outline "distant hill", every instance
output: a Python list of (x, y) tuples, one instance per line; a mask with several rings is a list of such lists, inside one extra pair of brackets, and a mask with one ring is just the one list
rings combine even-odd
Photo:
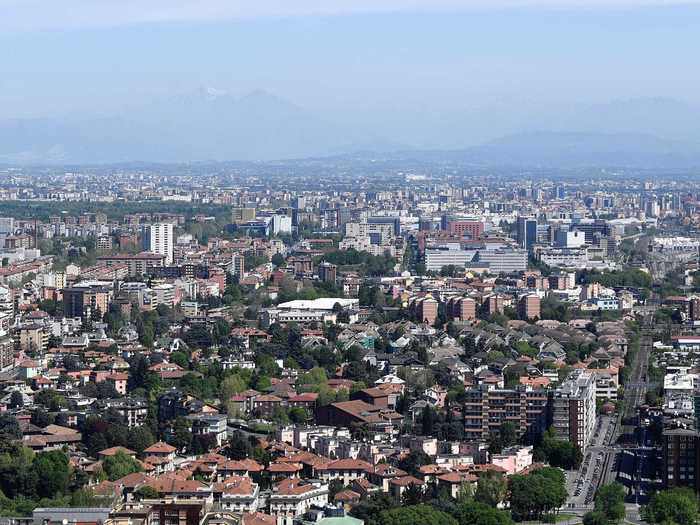
[[(499, 136), (487, 130), (488, 114), (473, 119), (457, 111), (451, 117), (436, 121), (418, 119), (412, 125), (434, 135), (430, 143), (449, 144), (445, 149), (421, 150), (378, 136), (370, 124), (347, 126), (329, 122), (284, 99), (263, 91), (256, 91), (239, 98), (215, 89), (200, 89), (192, 92), (124, 109), (120, 114), (102, 117), (0, 120), (0, 163), (115, 163), (137, 161), (160, 162), (219, 161), (258, 161), (348, 156), (361, 152), (379, 153), (383, 159), (412, 159), (435, 162), (449, 160), (489, 166), (538, 166), (565, 167), (598, 166), (687, 168), (700, 166), (700, 114), (692, 107), (671, 99), (637, 99), (593, 107), (566, 115), (544, 127), (547, 131), (529, 131), (514, 133), (474, 146), (480, 128), (483, 136)], [(532, 120), (517, 129), (526, 129), (539, 125)]]
[(119, 115), (101, 118), (35, 119), (0, 121), (0, 162), (119, 162), (137, 160), (168, 162), (199, 160), (264, 160), (298, 158), (336, 154), (355, 149), (398, 147), (377, 137), (327, 122), (283, 99), (262, 91), (257, 91), (240, 98), (212, 90), (203, 89), (192, 93), (126, 109)]
[(649, 167), (681, 167), (700, 166), (700, 148), (695, 145), (662, 139), (651, 135), (626, 133), (555, 132), (542, 131), (510, 135), (487, 143), (483, 145), (466, 149), (463, 153), (465, 159), (476, 163), (506, 165), (518, 165), (562, 167), (603, 166)]

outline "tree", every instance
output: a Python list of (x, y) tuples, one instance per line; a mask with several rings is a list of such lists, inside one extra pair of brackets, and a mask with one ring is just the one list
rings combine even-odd
[(643, 518), (650, 523), (662, 524), (695, 525), (698, 514), (698, 503), (694, 492), (688, 488), (675, 488), (669, 490), (657, 492), (651, 498), (648, 505), (643, 508)]
[(186, 450), (191, 446), (192, 440), (192, 435), (186, 420), (182, 417), (178, 417), (175, 421), (173, 428), (173, 436), (171, 444), (179, 450)]
[(460, 525), (512, 525), (513, 522), (508, 512), (496, 509), (486, 504), (477, 502), (467, 502), (459, 505), (453, 515), (457, 520)]
[(375, 523), (380, 512), (389, 510), (397, 507), (397, 501), (387, 493), (381, 492), (373, 494), (366, 499), (362, 500), (359, 504), (353, 507), (350, 511), (350, 515), (365, 522), (365, 524)]
[(503, 447), (509, 447), (517, 443), (518, 440), (516, 427), (514, 423), (510, 421), (506, 421), (501, 425), (500, 430), (500, 437), (501, 443)]
[(36, 455), (32, 464), (32, 470), (36, 477), (36, 493), (41, 498), (52, 498), (58, 495), (66, 494), (68, 488), (70, 473), (68, 458), (62, 451), (54, 450), (55, 451), (44, 452)]
[(536, 470), (526, 476), (514, 475), (509, 478), (510, 500), (512, 512), (516, 520), (535, 519), (541, 519), (542, 515), (553, 511), (563, 505), (566, 500), (567, 494), (565, 486), (565, 476), (559, 468), (545, 467)]
[(587, 513), (583, 517), (583, 525), (609, 525), (608, 519), (604, 513), (600, 511), (592, 511)]
[(575, 444), (568, 441), (557, 439), (551, 428), (544, 433), (541, 445), (538, 448), (538, 453), (542, 454), (551, 466), (558, 467), (567, 470), (572, 470), (578, 468), (582, 460), (582, 454), (580, 448)]
[(435, 420), (435, 416), (434, 411), (431, 406), (426, 404), (422, 411), (421, 416), (421, 434), (425, 436), (431, 436), (434, 430)]
[(251, 456), (253, 451), (252, 445), (242, 432), (236, 431), (230, 438), (228, 447), (226, 449), (227, 456), (232, 459), (237, 460), (245, 459)]
[(625, 517), (624, 497), (625, 497), (624, 487), (618, 483), (612, 483), (603, 486), (598, 489), (595, 500), (595, 511), (602, 512), (608, 521), (617, 523)]
[(186, 370), (189, 368), (189, 360), (187, 356), (188, 355), (181, 351), (176, 351), (171, 353), (170, 360), (172, 363), (176, 364)]
[(401, 499), (404, 506), (419, 505), (424, 499), (425, 495), (421, 486), (416, 484), (410, 484), (403, 492)]
[(147, 448), (156, 442), (153, 434), (147, 426), (143, 425), (133, 429), (130, 431), (127, 443), (129, 448), (140, 454)]
[(13, 391), (10, 398), (10, 407), (14, 409), (23, 407), (24, 403), (22, 394), (18, 391)]
[(67, 401), (64, 396), (52, 389), (45, 389), (35, 393), (34, 400), (35, 404), (42, 405), (50, 411), (55, 412), (67, 406)]
[(0, 440), (5, 439), (22, 439), (22, 433), (21, 428), (18, 421), (14, 416), (7, 414), (0, 414)]
[(330, 481), (328, 488), (328, 497), (329, 501), (332, 501), (336, 494), (340, 492), (345, 488), (342, 479), (334, 479)]
[(440, 511), (428, 505), (412, 505), (381, 511), (376, 521), (377, 525), (458, 525), (457, 521), (450, 515), (445, 512)]
[(108, 456), (103, 460), (102, 465), (103, 470), (110, 481), (114, 481), (132, 473), (139, 472), (142, 470), (140, 463), (134, 458), (121, 451), (111, 456)]
[(507, 485), (506, 481), (502, 475), (498, 473), (488, 471), (479, 476), (474, 497), (476, 501), (495, 508), (500, 503), (505, 499), (507, 491)]
[(248, 385), (246, 381), (238, 374), (234, 374), (227, 377), (221, 382), (220, 391), (220, 397), (222, 401), (226, 402), (235, 394), (237, 394), (247, 389)]
[(187, 345), (194, 348), (207, 348), (212, 346), (213, 342), (213, 338), (206, 326), (194, 326), (187, 331), (184, 336), (184, 340)]
[(289, 410), (288, 415), (291, 422), (297, 424), (301, 424), (309, 421), (310, 417), (308, 412), (305, 408), (301, 407), (294, 407)]
[(415, 476), (419, 476), (420, 474), (419, 468), (422, 466), (427, 465), (431, 463), (431, 457), (422, 451), (415, 450), (411, 452), (398, 462), (398, 468), (405, 471), (409, 474)]
[(151, 499), (156, 499), (160, 496), (156, 489), (147, 485), (145, 485), (140, 487), (134, 491), (134, 495), (138, 500)]

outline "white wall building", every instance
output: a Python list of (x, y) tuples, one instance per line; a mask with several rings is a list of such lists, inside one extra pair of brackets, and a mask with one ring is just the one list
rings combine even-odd
[(174, 228), (174, 224), (170, 223), (156, 223), (144, 226), (143, 235), (143, 246), (145, 250), (161, 255), (166, 256), (165, 264), (170, 266), (173, 262), (174, 246), (175, 241), (173, 237)]

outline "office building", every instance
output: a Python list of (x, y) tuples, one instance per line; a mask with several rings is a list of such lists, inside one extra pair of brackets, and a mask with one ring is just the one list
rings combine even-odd
[(450, 234), (459, 236), (460, 237), (468, 237), (471, 239), (476, 239), (480, 238), (484, 231), (484, 223), (480, 221), (464, 220), (454, 220), (448, 222), (447, 229)]
[(175, 240), (173, 235), (175, 226), (171, 223), (156, 223), (144, 226), (143, 233), (143, 247), (146, 251), (165, 256), (165, 262), (168, 266), (173, 263), (174, 247)]
[(111, 288), (99, 283), (81, 282), (74, 286), (62, 289), (64, 308), (64, 314), (67, 318), (76, 317), (80, 317), (84, 319), (91, 318), (96, 311), (99, 311), (102, 315), (107, 312), (113, 296), (113, 292)]
[(555, 238), (555, 243), (558, 247), (567, 248), (579, 248), (585, 245), (585, 234), (577, 229), (572, 230), (564, 229), (560, 229), (556, 231)]
[(272, 235), (290, 235), (292, 232), (292, 220), (291, 216), (285, 215), (274, 215), (272, 218), (271, 225)]
[(518, 217), (517, 226), (517, 238), (519, 246), (523, 249), (528, 250), (537, 242), (537, 220), (532, 217)]
[(164, 255), (148, 252), (144, 252), (137, 254), (117, 254), (105, 256), (101, 256), (97, 258), (98, 262), (105, 264), (108, 267), (119, 265), (126, 265), (128, 269), (128, 275), (133, 277), (138, 276), (148, 275), (154, 271), (154, 268), (159, 268), (164, 267), (166, 258)]
[(478, 250), (475, 260), (481, 263), (488, 264), (489, 269), (489, 273), (497, 275), (499, 274), (519, 272), (527, 270), (528, 260), (528, 255), (526, 250), (500, 249), (489, 250)]
[(240, 224), (248, 222), (254, 221), (256, 217), (256, 209), (252, 207), (233, 207), (232, 210), (232, 224)]
[(438, 317), (438, 301), (431, 296), (422, 297), (414, 299), (411, 304), (411, 309), (419, 322), (432, 325)]
[(444, 267), (449, 266), (453, 266), (463, 268), (474, 259), (476, 251), (472, 250), (452, 249), (448, 247), (442, 247), (438, 248), (425, 249), (425, 260), (426, 270), (438, 272)]

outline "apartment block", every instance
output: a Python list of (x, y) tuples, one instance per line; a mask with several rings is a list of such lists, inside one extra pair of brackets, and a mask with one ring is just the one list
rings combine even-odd
[(567, 440), (578, 445), (581, 451), (585, 450), (594, 432), (596, 421), (596, 379), (594, 373), (579, 369), (572, 372), (566, 379), (554, 392), (552, 402), (552, 427), (558, 438)]

